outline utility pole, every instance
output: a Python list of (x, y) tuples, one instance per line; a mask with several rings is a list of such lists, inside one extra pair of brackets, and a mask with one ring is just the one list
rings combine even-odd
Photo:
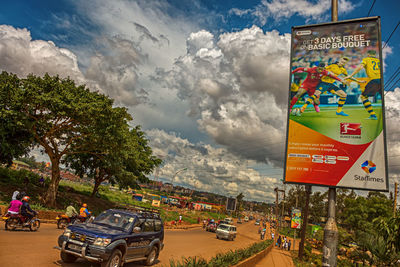
[(394, 199), (394, 204), (393, 211), (394, 217), (396, 216), (397, 202), (398, 187), (398, 183), (396, 182), (395, 183)]
[[(277, 236), (279, 233), (279, 227), (280, 225), (278, 217), (279, 217), (279, 192), (284, 192), (284, 190), (277, 189), (279, 188), (277, 186), (274, 190), (276, 194), (276, 202), (275, 207), (276, 211), (275, 209), (276, 217), (276, 227), (275, 238), (273, 239), (277, 240)], [(275, 242), (276, 244), (276, 241)]]
[[(335, 217), (336, 209), (336, 190), (334, 187), (330, 187), (328, 193), (328, 219), (324, 230), (323, 253), (323, 257), (322, 266), (331, 267), (337, 267), (337, 252), (338, 234), (338, 230)], [(338, 21), (338, 0), (332, 0), (332, 4), (331, 11), (332, 21), (334, 22)]]
[[(301, 261), (304, 253), (304, 246), (305, 240), (306, 230), (308, 223), (309, 203), (310, 196), (311, 192), (311, 188), (310, 184), (305, 186), (306, 190), (306, 199), (305, 203), (304, 210), (302, 210), (303, 221), (301, 231), (300, 237), (301, 239), (299, 246), (299, 252), (298, 256)], [(304, 216), (303, 214), (304, 212)]]

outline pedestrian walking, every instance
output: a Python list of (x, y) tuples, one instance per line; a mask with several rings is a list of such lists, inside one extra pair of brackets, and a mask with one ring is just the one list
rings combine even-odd
[(183, 223), (182, 222), (182, 215), (180, 215), (179, 218), (179, 224)]
[(271, 239), (274, 240), (274, 234), (275, 233), (271, 232)]
[(289, 240), (288, 245), (288, 251), (290, 251), (291, 245), (291, 240)]
[(277, 242), (278, 247), (280, 248), (281, 246), (282, 240), (281, 236), (279, 236)]

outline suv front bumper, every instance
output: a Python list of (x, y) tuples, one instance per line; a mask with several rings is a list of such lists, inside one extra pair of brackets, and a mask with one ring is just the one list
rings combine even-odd
[[(95, 246), (82, 242), (70, 239), (64, 236), (60, 236), (58, 240), (58, 245), (60, 246), (54, 247), (64, 252), (85, 259), (92, 262), (100, 262), (107, 261), (111, 255), (112, 251), (104, 247)], [(69, 245), (74, 246), (80, 249), (71, 249)]]

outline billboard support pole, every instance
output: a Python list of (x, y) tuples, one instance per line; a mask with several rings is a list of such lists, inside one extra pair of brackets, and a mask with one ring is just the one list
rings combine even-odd
[[(336, 210), (336, 188), (330, 187), (328, 193), (328, 219), (324, 229), (323, 252), (323, 266), (337, 267), (337, 252), (338, 234), (338, 230), (336, 222), (335, 214)], [(331, 10), (332, 20), (334, 22), (338, 21), (338, 0), (332, 0), (332, 6)]]
[(395, 218), (396, 214), (397, 202), (398, 186), (397, 181), (395, 184), (394, 199), (393, 215)]
[(311, 191), (311, 187), (312, 186), (308, 185), (305, 186), (306, 190), (306, 198), (305, 203), (304, 210), (303, 212), (302, 210), (302, 215), (304, 211), (304, 218), (302, 225), (301, 233), (300, 236), (301, 240), (299, 246), (299, 252), (298, 256), (301, 261), (304, 253), (304, 246), (305, 240), (306, 230), (308, 223), (309, 203)]

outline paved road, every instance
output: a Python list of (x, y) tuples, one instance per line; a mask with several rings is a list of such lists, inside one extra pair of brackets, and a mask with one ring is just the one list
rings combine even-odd
[[(73, 264), (68, 264), (61, 262), (59, 255), (59, 251), (52, 248), (56, 245), (58, 236), (62, 233), (62, 230), (56, 229), (56, 224), (42, 224), (38, 232), (20, 231), (4, 231), (4, 223), (0, 223), (0, 266), (33, 267), (52, 267), (56, 266), (75, 267), (88, 267), (93, 264), (80, 260)], [(209, 259), (219, 253), (246, 247), (255, 242), (260, 241), (257, 232), (258, 227), (249, 222), (238, 226), (238, 234), (235, 241), (227, 241), (216, 239), (216, 235), (201, 229), (183, 230), (165, 230), (165, 248), (161, 252), (157, 266), (169, 266), (170, 259), (179, 260), (183, 257), (194, 256), (200, 256)], [(142, 265), (135, 263), (123, 265), (129, 267), (137, 267)]]

